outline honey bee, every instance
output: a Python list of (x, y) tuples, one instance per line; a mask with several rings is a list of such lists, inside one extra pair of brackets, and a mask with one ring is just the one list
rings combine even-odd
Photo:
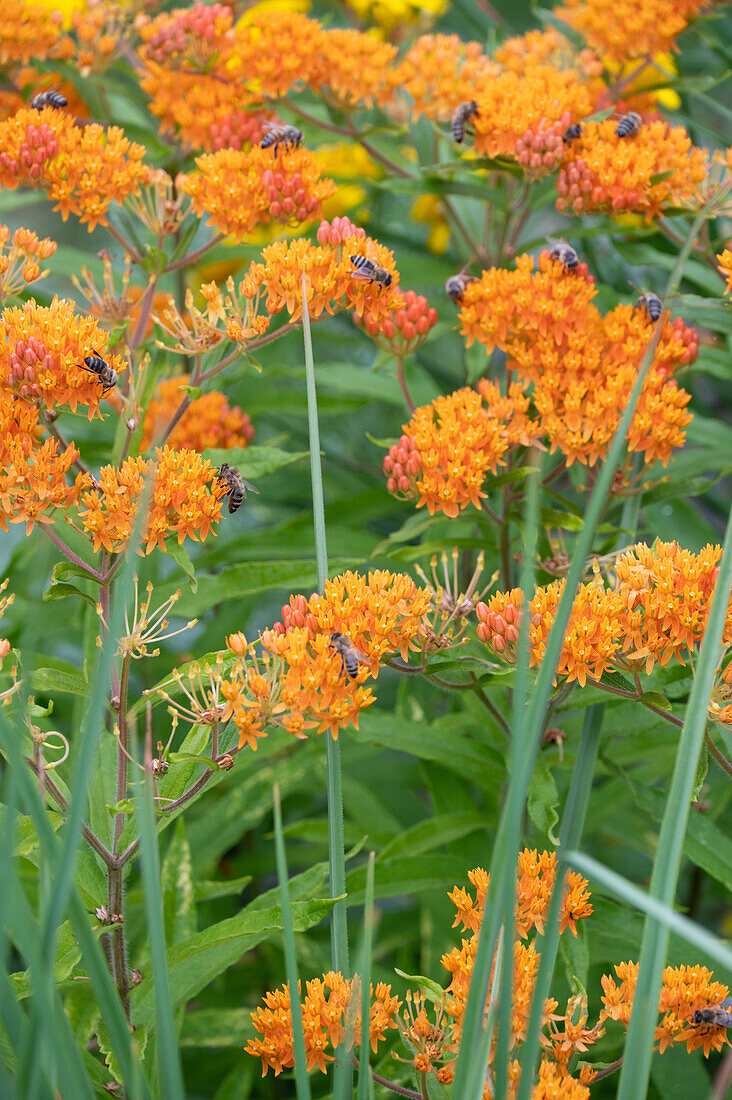
[(663, 312), (663, 305), (661, 299), (651, 292), (640, 295), (635, 304), (636, 309), (644, 308), (651, 322), (657, 322)]
[(243, 477), (237, 468), (224, 462), (218, 469), (216, 480), (225, 486), (226, 490), (223, 496), (229, 498), (228, 509), (230, 514), (236, 512), (245, 498), (247, 490), (258, 494), (259, 490)]
[(575, 250), (566, 242), (549, 238), (549, 241), (553, 246), (550, 252), (550, 259), (561, 262), (566, 273), (573, 273), (577, 269), (579, 262), (579, 258)]
[(618, 137), (623, 138), (636, 136), (640, 129), (642, 124), (642, 117), (636, 112), (631, 111), (623, 115), (619, 120), (616, 127), (616, 133)]
[(350, 259), (356, 270), (352, 272), (352, 278), (377, 284), (384, 287), (388, 287), (392, 285), (393, 279), (392, 275), (384, 268), (365, 256), (355, 255), (351, 255)]
[(695, 1025), (702, 1025), (728, 1028), (732, 1028), (732, 998), (727, 998), (717, 1005), (709, 1006), (694, 1012), (691, 1018), (691, 1023)]
[(30, 108), (41, 110), (45, 107), (50, 107), (56, 109), (61, 109), (67, 106), (68, 101), (63, 94), (52, 90), (49, 90), (35, 95), (31, 101)]
[(102, 396), (110, 389), (115, 387), (117, 382), (117, 373), (99, 354), (95, 349), (92, 349), (94, 355), (86, 356), (84, 360), (85, 365), (76, 364), (82, 369), (97, 376), (96, 380), (103, 386)]
[(287, 125), (272, 123), (267, 123), (267, 132), (264, 136), (261, 142), (261, 148), (265, 149), (274, 146), (274, 156), (276, 157), (280, 144), (287, 149), (300, 146), (304, 137), (304, 133), (292, 125)]
[(478, 107), (476, 101), (471, 100), (460, 103), (453, 113), (451, 120), (451, 130), (454, 141), (459, 144), (463, 142), (468, 122), (476, 116), (478, 112)]
[(335, 631), (331, 635), (330, 647), (341, 656), (342, 662), (341, 673), (345, 672), (350, 679), (356, 679), (359, 663), (366, 663), (367, 659), (363, 653), (357, 649), (348, 637), (340, 632)]
[(445, 291), (448, 297), (455, 302), (460, 303), (466, 288), (469, 283), (477, 281), (475, 277), (465, 272), (461, 272), (449, 278), (448, 278), (445, 284)]
[(581, 123), (576, 123), (569, 126), (564, 132), (562, 136), (562, 139), (565, 144), (569, 144), (574, 141), (579, 139), (581, 137), (583, 130)]

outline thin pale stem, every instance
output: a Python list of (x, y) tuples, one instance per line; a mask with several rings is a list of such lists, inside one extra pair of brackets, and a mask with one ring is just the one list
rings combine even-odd
[(107, 230), (114, 238), (125, 250), (130, 256), (134, 263), (141, 263), (142, 257), (136, 248), (125, 239), (109, 221), (106, 226)]
[[(97, 836), (86, 824), (82, 822), (82, 833), (89, 844), (98, 854), (105, 864), (109, 866), (114, 863), (114, 856)], [(68, 801), (45, 770), (43, 776), (44, 787), (54, 800), (61, 811), (66, 812), (68, 808)], [(36, 762), (29, 757), (25, 757), (26, 762), (40, 779), (40, 770)]]
[(402, 358), (397, 358), (397, 378), (409, 412), (415, 414), (415, 406), (410, 394), (405, 377), (404, 363)]
[(167, 265), (166, 272), (174, 271), (188, 266), (200, 259), (203, 255), (220, 242), (225, 237), (225, 233), (217, 233), (210, 241), (194, 251), (179, 259)]
[(619, 1059), (600, 1070), (595, 1073), (594, 1081), (597, 1081), (609, 1076), (616, 1072), (623, 1065), (623, 1058), (622, 1055)]
[(478, 262), (485, 266), (489, 263), (489, 258), (483, 247), (475, 238), (456, 209), (451, 199), (442, 194), (440, 201), (443, 206), (448, 217), (454, 224), (459, 233)]
[(217, 364), (201, 374), (198, 381), (203, 382), (215, 376), (242, 355), (246, 356), (273, 342), (281, 336), (297, 327), (294, 322), (288, 322), (272, 332), (268, 333), (249, 344), (243, 349), (237, 348)]
[(423, 1093), (396, 1084), (383, 1077), (371, 1070), (371, 1076), (374, 1082), (381, 1085), (398, 1095), (410, 1098), (413, 1100), (423, 1100)]
[(705, 734), (706, 743), (710, 751), (722, 768), (732, 777), (732, 764), (723, 754), (719, 749), (713, 740), (708, 729)]
[(152, 310), (157, 284), (158, 275), (153, 275), (149, 280), (140, 302), (140, 311), (137, 323), (133, 333), (129, 341), (130, 350), (134, 351), (144, 339), (146, 330)]
[[(510, 725), (498, 709), (492, 702), (485, 691), (474, 681), (471, 687), (476, 697), (491, 715), (503, 731), (507, 738), (511, 738), (511, 730)], [(476, 681), (474, 675), (472, 680)]]
[[(55, 420), (55, 413), (50, 418), (47, 413), (44, 417), (44, 423), (53, 436), (57, 439), (61, 446), (65, 449), (69, 446), (68, 442), (56, 425)], [(89, 474), (89, 469), (83, 462), (79, 456), (73, 463), (82, 473)]]

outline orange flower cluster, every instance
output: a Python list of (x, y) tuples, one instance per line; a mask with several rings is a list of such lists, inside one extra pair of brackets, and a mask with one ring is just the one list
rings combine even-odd
[(57, 245), (55, 241), (47, 238), (40, 239), (33, 231), (21, 227), (12, 232), (8, 226), (0, 224), (0, 299), (17, 296), (31, 283), (47, 275), (49, 270), (41, 271), (40, 263), (54, 255)]
[[(349, 1049), (360, 1044), (360, 981), (358, 975), (346, 980), (339, 972), (330, 972), (306, 983), (306, 994), (301, 1003), (302, 1019), (308, 1070), (316, 1068), (327, 1073), (327, 1064), (335, 1059), (328, 1049), (334, 1050), (346, 1039)], [(288, 986), (264, 994), (264, 1006), (251, 1013), (253, 1025), (262, 1037), (250, 1040), (245, 1048), (246, 1052), (262, 1059), (264, 1077), (272, 1067), (276, 1076), (285, 1068), (294, 1067), (294, 1052), (292, 1032), (292, 1015)], [(389, 1029), (397, 1027), (397, 1015), (402, 1003), (391, 992), (391, 986), (380, 983), (370, 988), (369, 1031), (371, 1048), (375, 1051)]]
[[(689, 1053), (702, 1048), (706, 1058), (711, 1052), (721, 1050), (725, 1044), (731, 1046), (726, 1027), (691, 1023), (695, 1012), (718, 1004), (729, 996), (729, 987), (713, 980), (713, 973), (703, 966), (667, 967), (664, 971), (658, 1010), (662, 1018), (656, 1029), (655, 1035), (661, 1053), (672, 1044), (685, 1042)], [(602, 976), (604, 1017), (620, 1021), (627, 1028), (631, 1015), (639, 967), (636, 962), (619, 963), (613, 968), (620, 984), (611, 976)]]
[[(542, 936), (556, 877), (556, 856), (554, 852), (523, 849), (519, 854), (517, 896), (515, 918), (517, 935), (524, 940), (534, 927)], [(490, 876), (481, 867), (468, 872), (468, 878), (476, 891), (475, 898), (465, 888), (455, 887), (448, 895), (458, 911), (452, 925), (477, 934), (479, 930), (490, 880)], [(587, 880), (577, 873), (569, 872), (566, 877), (565, 894), (561, 910), (560, 929), (562, 933), (569, 927), (573, 935), (577, 936), (576, 921), (589, 916), (593, 912)]]
[(32, 299), (20, 306), (7, 308), (0, 315), (0, 384), (22, 400), (43, 403), (48, 410), (67, 403), (73, 412), (80, 405), (88, 406), (89, 420), (98, 412), (102, 388), (96, 375), (83, 368), (84, 359), (97, 351), (117, 373), (125, 370), (126, 363), (123, 357), (107, 353), (108, 336), (94, 318), (76, 315), (73, 301), (54, 298), (49, 307), (40, 306)]
[[(283, 621), (263, 633), (260, 640), (263, 652), (260, 656), (241, 634), (231, 635), (226, 644), (241, 660), (221, 689), (228, 702), (227, 712), (240, 732), (240, 746), (246, 744), (256, 750), (256, 738), (266, 736), (266, 726), (274, 724), (301, 738), (310, 727), (322, 732), (328, 728), (335, 740), (339, 730), (353, 723), (357, 728), (359, 712), (375, 700), (371, 691), (361, 685), (369, 675), (377, 676), (379, 664), (389, 654), (399, 651), (406, 660), (430, 603), (430, 592), (417, 587), (410, 576), (375, 570), (366, 578), (351, 571), (326, 581), (324, 595), (294, 596), (283, 608)], [(330, 638), (335, 631), (344, 635), (359, 653), (355, 676), (348, 674), (342, 655), (333, 648)]]
[[(498, 466), (504, 465), (509, 445), (503, 417), (484, 407), (482, 397), (474, 390), (467, 387), (416, 409), (413, 418), (405, 425), (399, 443), (392, 446), (383, 463), (388, 491), (408, 499), (416, 499), (418, 508), (426, 506), (431, 515), (440, 510), (452, 518), (471, 503), (478, 508), (483, 497), (482, 485), (489, 470), (496, 474)], [(514, 407), (509, 399), (506, 410), (509, 417)]]
[(62, 37), (62, 14), (43, 3), (34, 3), (30, 0), (1, 0), (0, 5), (0, 17), (2, 28), (0, 40), (0, 65), (6, 66), (15, 62), (37, 61), (49, 56), (68, 54), (69, 40)]
[[(284, 97), (292, 87), (308, 84), (316, 93), (327, 76), (320, 55), (323, 33), (323, 29), (319, 22), (295, 11), (281, 11), (266, 9), (249, 13), (240, 20), (235, 29), (235, 46), (225, 68), (231, 79), (243, 82), (259, 99)], [(362, 74), (355, 71), (351, 76), (355, 86)]]
[(600, 123), (589, 122), (584, 125), (581, 136), (566, 147), (564, 164), (557, 178), (557, 209), (572, 213), (595, 211), (618, 212), (632, 211), (644, 214), (649, 222), (667, 207), (688, 205), (695, 196), (708, 171), (706, 151), (693, 146), (684, 127), (671, 127), (664, 121), (645, 122), (634, 137), (619, 137), (616, 132), (617, 119), (607, 119)]
[(126, 459), (119, 467), (103, 466), (98, 477), (98, 487), (88, 488), (88, 480), (80, 499), (80, 517), (84, 532), (93, 542), (95, 552), (102, 548), (113, 554), (124, 549), (135, 529), (137, 514), (147, 479), (153, 477), (147, 513), (142, 528), (143, 553), (148, 555), (157, 545), (164, 551), (166, 538), (176, 535), (180, 545), (186, 537), (202, 541), (220, 520), (222, 501), (221, 484), (216, 481), (217, 470), (196, 452), (185, 450), (177, 451), (167, 446), (157, 450), (154, 462), (140, 457)]
[(417, 38), (405, 55), (397, 70), (398, 82), (413, 100), (412, 114), (415, 118), (422, 114), (437, 121), (447, 122), (458, 104), (476, 98), (476, 88), (482, 88), (500, 72), (499, 67), (485, 55), (479, 42), (471, 41), (465, 42), (456, 35), (426, 34)]
[[(240, 288), (245, 297), (253, 297), (257, 289), (266, 292), (266, 309), (272, 315), (286, 308), (293, 322), (302, 317), (302, 275), (306, 274), (308, 308), (311, 320), (346, 308), (377, 323), (391, 319), (392, 312), (403, 308), (404, 298), (399, 289), (393, 253), (345, 218), (334, 218), (332, 223), (322, 222), (318, 230), (319, 247), (301, 237), (290, 241), (276, 241), (262, 250), (262, 264), (252, 264)], [(355, 267), (350, 256), (365, 257), (392, 277), (389, 287), (364, 279), (354, 278)]]
[(583, 75), (589, 79), (599, 78), (602, 74), (602, 64), (593, 50), (586, 48), (577, 53), (569, 40), (555, 28), (550, 27), (544, 30), (531, 30), (522, 35), (507, 39), (496, 49), (493, 56), (503, 69), (521, 73), (534, 66), (549, 65), (559, 69), (578, 68)]
[[(580, 586), (574, 602), (556, 673), (583, 686), (589, 680), (599, 680), (608, 668), (644, 670), (649, 676), (657, 660), (664, 667), (673, 655), (683, 664), (685, 655), (691, 655), (702, 640), (716, 580), (721, 548), (707, 545), (697, 554), (680, 548), (676, 543), (657, 542), (652, 549), (642, 542), (617, 558), (614, 563), (615, 587), (606, 589), (598, 578)], [(522, 590), (513, 589), (477, 603), (478, 638), (509, 664), (515, 662), (524, 597)], [(541, 663), (564, 585), (563, 580), (536, 589), (529, 605), (531, 620), (529, 628), (530, 659), (533, 666)], [(724, 637), (725, 644), (732, 642), (732, 612), (728, 614)]]
[(0, 437), (3, 441), (3, 452), (0, 461), (0, 528), (7, 532), (9, 523), (25, 523), (29, 535), (36, 522), (53, 523), (52, 511), (58, 507), (67, 508), (76, 502), (86, 481), (80, 474), (73, 485), (66, 484), (67, 474), (80, 455), (73, 443), (62, 450), (55, 438), (39, 444), (38, 410), (35, 405), (23, 400), (16, 400), (7, 386), (0, 386)]
[(717, 255), (720, 270), (727, 283), (726, 294), (732, 294), (732, 249), (727, 248), (721, 254)]
[(119, 4), (105, 0), (91, 0), (81, 10), (73, 11), (71, 20), (74, 32), (79, 44), (76, 53), (75, 63), (83, 76), (88, 76), (91, 72), (100, 73), (104, 71), (119, 53), (120, 43), (127, 31), (125, 13)]
[[(524, 848), (519, 855), (516, 912), (516, 932), (519, 938), (514, 947), (514, 976), (512, 996), (512, 1048), (524, 1040), (531, 1007), (539, 960), (534, 944), (525, 945), (521, 942), (534, 927), (542, 934), (556, 877), (556, 855)], [(468, 890), (456, 886), (448, 895), (458, 911), (452, 927), (460, 926), (472, 935), (442, 958), (442, 964), (452, 976), (447, 992), (445, 1010), (452, 1020), (445, 1043), (445, 1052), (453, 1057), (438, 1072), (438, 1079), (445, 1083), (452, 1081), (465, 1013), (481, 921), (490, 878), (482, 868), (477, 868), (467, 874), (476, 891), (474, 897)], [(561, 932), (569, 927), (576, 936), (576, 921), (588, 917), (592, 912), (587, 880), (577, 873), (568, 873), (561, 914)], [(551, 1071), (564, 1079), (566, 1074), (570, 1096), (577, 1082), (566, 1073), (567, 1056), (556, 1060), (564, 1064)], [(544, 1005), (545, 1022), (564, 1018), (553, 1015), (558, 1003), (550, 998)], [(484, 1094), (488, 1100), (491, 1094), (487, 1089)], [(565, 1096), (564, 1088), (559, 1095)]]
[(97, 224), (106, 224), (106, 212), (113, 201), (120, 201), (134, 192), (149, 177), (149, 169), (143, 162), (145, 148), (128, 140), (119, 127), (105, 127), (95, 124), (79, 128), (68, 114), (47, 107), (40, 111), (25, 107), (0, 124), (0, 186), (15, 189), (19, 184), (47, 188), (49, 196), (65, 220), (71, 212), (92, 231)]
[[(231, 407), (223, 392), (213, 390), (194, 399), (168, 437), (167, 442), (172, 449), (201, 452), (210, 448), (244, 448), (253, 439), (255, 432), (248, 415), (242, 413), (238, 406)], [(156, 394), (147, 406), (139, 450), (145, 451), (162, 436), (184, 397), (183, 389), (191, 382), (188, 373), (163, 380), (159, 383)]]
[(472, 122), (475, 132), (474, 151), (490, 157), (505, 156), (518, 158), (528, 151), (547, 160), (543, 162), (548, 171), (558, 162), (563, 151), (561, 136), (568, 125), (592, 113), (599, 89), (585, 81), (577, 69), (560, 70), (550, 65), (534, 65), (519, 73), (509, 70), (477, 89), (471, 97), (477, 103), (478, 111)]
[(227, 236), (240, 240), (250, 235), (258, 224), (268, 221), (296, 225), (318, 216), (323, 201), (333, 195), (336, 189), (333, 181), (322, 177), (322, 171), (315, 155), (302, 147), (280, 147), (276, 155), (273, 147), (265, 149), (258, 146), (246, 152), (239, 149), (227, 148), (201, 156), (195, 161), (199, 172), (178, 177), (179, 186), (192, 198), (193, 206), (198, 214), (209, 213), (209, 225), (214, 225)]
[(371, 319), (369, 312), (361, 316), (353, 314), (355, 323), (369, 334), (381, 349), (390, 353), (399, 358), (403, 358), (417, 350), (437, 322), (438, 318), (437, 310), (429, 306), (428, 300), (422, 295), (417, 295), (415, 291), (409, 290), (404, 293), (404, 306), (387, 317), (382, 316), (378, 319)]
[[(570, 273), (546, 251), (539, 256), (536, 272), (531, 255), (518, 256), (515, 270), (491, 268), (466, 286), (461, 302), (460, 321), (469, 346), (475, 338), (492, 350), (495, 346), (509, 354), (508, 367), (516, 371), (523, 384), (533, 383), (532, 399), (539, 416), (536, 435), (548, 437), (552, 451), (559, 449), (572, 462), (594, 463), (606, 451), (628, 399), (654, 328), (645, 309), (620, 305), (603, 317), (592, 302), (597, 290), (583, 263)], [(629, 448), (645, 453), (647, 460), (667, 462), (673, 448), (683, 444), (690, 416), (685, 409), (691, 397), (670, 377), (675, 370), (695, 360), (699, 337), (678, 318), (672, 324), (667, 318), (630, 428)]]
[(707, 4), (709, 0), (647, 0), (641, 5), (630, 0), (565, 0), (564, 6), (554, 10), (556, 15), (583, 36), (588, 44), (601, 55), (618, 64), (633, 58), (643, 58), (674, 49), (675, 39), (685, 28), (689, 20)]

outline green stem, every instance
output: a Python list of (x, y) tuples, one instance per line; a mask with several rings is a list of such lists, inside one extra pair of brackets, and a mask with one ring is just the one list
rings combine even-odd
[[(331, 951), (333, 968), (348, 977), (349, 967), (345, 889), (345, 864), (342, 777), (340, 745), (332, 736), (326, 735), (329, 855), (329, 870), (331, 897), (341, 899), (335, 903), (331, 916)], [(306, 276), (303, 272), (302, 289), (302, 305), (306, 374), (309, 438), (313, 507), (315, 546), (318, 589), (322, 595), (328, 575), (326, 532), (315, 375), (307, 295)]]

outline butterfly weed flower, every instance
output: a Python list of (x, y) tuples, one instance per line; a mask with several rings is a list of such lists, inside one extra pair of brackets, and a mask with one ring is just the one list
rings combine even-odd
[(640, 59), (651, 56), (660, 51), (669, 51), (675, 49), (675, 39), (686, 27), (690, 19), (707, 5), (707, 0), (654, 0), (641, 4), (625, 0), (566, 0), (564, 5), (554, 10), (556, 15), (585, 38), (585, 42), (603, 57), (619, 63), (632, 58)]
[(131, 27), (125, 11), (117, 4), (102, 0), (97, 0), (71, 12), (71, 25), (78, 44), (74, 61), (82, 76), (87, 77), (92, 73), (101, 74), (119, 57), (123, 46), (130, 37)]
[(34, 3), (30, 0), (21, 0), (20, 3), (3, 4), (3, 21), (2, 37), (0, 39), (0, 64), (4, 67), (17, 62), (38, 61), (46, 57), (55, 57), (66, 53), (70, 42), (62, 36), (62, 14), (44, 3)]
[(725, 294), (732, 294), (732, 249), (726, 248), (716, 257), (719, 263), (719, 269), (726, 282), (726, 287)]
[[(132, 614), (125, 607), (124, 616), (124, 632), (120, 636), (117, 652), (121, 657), (139, 660), (149, 656), (154, 657), (160, 654), (160, 648), (152, 648), (156, 643), (178, 635), (193, 627), (199, 621), (195, 618), (178, 629), (170, 630), (168, 617), (181, 595), (181, 591), (177, 590), (157, 607), (150, 611), (154, 589), (152, 583), (148, 582), (144, 596), (140, 595), (138, 574), (134, 573), (133, 577), (134, 603)], [(98, 604), (97, 611), (106, 633), (109, 625), (105, 618), (102, 607)]]
[(82, 492), (79, 513), (83, 531), (92, 541), (96, 552), (102, 547), (112, 554), (124, 549), (133, 533), (146, 479), (152, 475), (154, 479), (147, 515), (143, 526), (141, 554), (149, 554), (156, 546), (165, 551), (166, 538), (177, 536), (179, 544), (187, 537), (202, 541), (214, 530), (220, 518), (222, 499), (216, 488), (216, 469), (196, 452), (187, 450), (177, 451), (167, 446), (156, 450), (155, 462), (139, 457), (126, 459), (119, 467), (103, 466), (98, 476), (99, 488)]
[(0, 300), (18, 296), (30, 284), (48, 275), (48, 269), (42, 270), (41, 263), (53, 256), (57, 247), (56, 242), (48, 238), (41, 239), (32, 231), (21, 227), (12, 232), (8, 226), (0, 224)]
[[(230, 449), (246, 447), (255, 434), (250, 418), (237, 406), (231, 407), (224, 393), (213, 390), (193, 399), (187, 409), (166, 440), (170, 447), (180, 450), (190, 450), (200, 452), (210, 448)], [(140, 444), (140, 451), (146, 451), (158, 440), (168, 426), (184, 395), (184, 388), (190, 383), (190, 375), (184, 374), (161, 380), (154, 396), (147, 405)]]
[(88, 407), (89, 420), (98, 412), (103, 389), (96, 375), (83, 368), (85, 358), (97, 353), (118, 373), (126, 370), (126, 362), (121, 356), (107, 352), (108, 335), (94, 318), (77, 314), (72, 300), (54, 298), (50, 306), (39, 306), (33, 298), (19, 306), (8, 307), (0, 315), (0, 384), (22, 399), (43, 404), (49, 411), (66, 404), (74, 412), (79, 405)]
[[(306, 991), (303, 998), (301, 982), (298, 986), (300, 998), (307, 1066), (310, 1071), (316, 1067), (325, 1074), (329, 1062), (333, 1063), (335, 1049), (345, 1041), (349, 1050), (361, 1043), (361, 996), (359, 975), (347, 980), (338, 972), (331, 971), (306, 983)], [(252, 1022), (259, 1036), (250, 1040), (245, 1047), (246, 1052), (262, 1060), (264, 1077), (271, 1067), (277, 1077), (283, 1069), (294, 1066), (294, 1051), (289, 990), (286, 985), (265, 994), (263, 1005), (251, 1013)], [(370, 984), (369, 1035), (371, 1049), (376, 1051), (388, 1031), (398, 1027), (398, 1014), (402, 1004), (385, 983)]]
[(493, 54), (494, 60), (505, 70), (523, 74), (531, 67), (548, 65), (560, 70), (575, 68), (587, 79), (600, 78), (603, 72), (602, 62), (592, 49), (586, 48), (577, 51), (567, 37), (551, 26), (543, 30), (533, 29), (522, 35), (512, 37), (503, 41)]
[(179, 177), (179, 185), (191, 198), (194, 209), (200, 215), (209, 214), (208, 224), (216, 226), (222, 233), (237, 240), (246, 239), (261, 222), (273, 221), (291, 225), (300, 224), (318, 216), (323, 201), (335, 193), (335, 183), (323, 177), (316, 155), (301, 147), (281, 147), (275, 159), (271, 148), (263, 149), (258, 146), (247, 151), (227, 148), (197, 157), (196, 164), (198, 171)]
[(416, 118), (423, 114), (438, 122), (447, 123), (458, 104), (475, 98), (476, 81), (480, 80), (481, 86), (499, 74), (501, 68), (486, 56), (480, 43), (473, 41), (464, 42), (458, 35), (426, 34), (417, 38), (407, 51), (397, 69), (398, 83), (409, 95), (412, 116)]
[(397, 54), (397, 47), (372, 35), (349, 29), (332, 29), (323, 31), (320, 41), (319, 51), (325, 75), (318, 74), (318, 85), (324, 81), (321, 93), (331, 105), (344, 109), (351, 109), (362, 106), (371, 107), (376, 103), (385, 106), (389, 103), (398, 84), (399, 77), (393, 64)]
[(430, 306), (426, 297), (408, 289), (404, 294), (404, 304), (402, 308), (391, 312), (390, 316), (372, 320), (368, 311), (361, 316), (354, 313), (354, 321), (359, 327), (363, 327), (381, 349), (399, 358), (403, 358), (413, 353), (425, 340), (438, 319), (437, 310)]
[(395, 1055), (396, 1060), (413, 1065), (418, 1075), (438, 1072), (441, 1065), (454, 1057), (449, 1045), (449, 1031), (443, 1002), (436, 1002), (433, 1006), (434, 1022), (430, 1020), (424, 991), (413, 993), (408, 989), (406, 996), (406, 1007), (398, 1023), (402, 1044), (413, 1053), (413, 1058), (405, 1059)]
[(292, 89), (308, 84), (316, 93), (327, 74), (321, 56), (323, 29), (318, 21), (296, 11), (280, 11), (267, 8), (244, 13), (234, 28), (234, 44), (230, 58), (226, 61), (226, 73), (232, 81), (243, 81), (246, 87), (253, 90), (260, 100), (282, 98)]
[(478, 583), (484, 567), (484, 552), (480, 552), (472, 575), (464, 591), (460, 585), (458, 577), (458, 551), (456, 547), (452, 550), (452, 576), (449, 571), (447, 552), (441, 552), (442, 581), (437, 575), (437, 556), (433, 555), (430, 561), (431, 581), (419, 565), (414, 567), (430, 595), (430, 606), (423, 619), (419, 634), (424, 653), (434, 653), (460, 644), (464, 637), (469, 617), (473, 614), (477, 603), (482, 600), (498, 576), (497, 571), (484, 588), (478, 592)]
[(566, 213), (601, 212), (618, 213), (631, 211), (643, 214), (649, 222), (670, 206), (689, 206), (708, 174), (707, 151), (692, 146), (691, 140), (683, 126), (672, 127), (664, 121), (647, 121), (631, 140), (617, 135), (617, 119), (607, 119), (602, 122), (586, 122), (579, 138), (566, 147), (563, 165), (557, 178), (557, 208)]
[[(691, 966), (666, 967), (663, 973), (658, 1009), (661, 1019), (654, 1034), (661, 1054), (671, 1045), (685, 1043), (689, 1053), (701, 1048), (707, 1058), (712, 1050), (718, 1051), (730, 1043), (726, 1027), (699, 1025), (691, 1023), (695, 1012), (724, 1000), (730, 994), (727, 986), (714, 980), (713, 972), (701, 965)], [(639, 967), (637, 963), (630, 961), (614, 965), (615, 976), (603, 975), (601, 979), (603, 990), (603, 1016), (607, 1019), (617, 1020), (627, 1027), (631, 1016)]]

